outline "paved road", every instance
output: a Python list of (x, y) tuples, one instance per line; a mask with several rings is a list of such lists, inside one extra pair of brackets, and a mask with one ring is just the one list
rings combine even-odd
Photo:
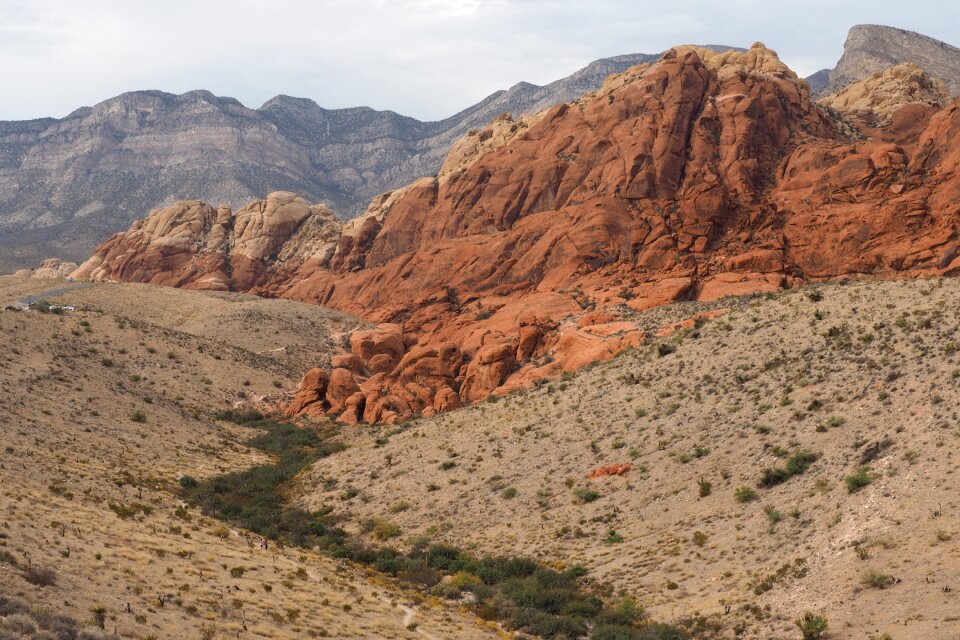
[(49, 290), (36, 295), (26, 297), (18, 300), (21, 304), (32, 305), (42, 300), (61, 295), (75, 290), (87, 288), (93, 286), (94, 283), (83, 283), (75, 285)]

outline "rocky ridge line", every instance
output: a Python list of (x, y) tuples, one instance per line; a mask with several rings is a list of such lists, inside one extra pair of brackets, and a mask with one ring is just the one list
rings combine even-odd
[[(759, 42), (747, 52), (720, 53), (693, 47), (675, 47), (654, 65), (641, 65), (609, 79), (600, 90), (525, 120), (499, 119), (454, 147), (440, 177), (423, 179), (374, 200), (365, 216), (314, 241), (300, 226), (260, 226), (286, 230), (288, 241), (274, 234), (263, 251), (238, 253), (207, 240), (206, 222), (164, 227), (194, 230), (175, 243), (165, 231), (143, 247), (145, 224), (109, 239), (75, 275), (100, 279), (133, 280), (197, 288), (228, 287), (331, 306), (382, 325), (355, 333), (331, 372), (314, 369), (305, 377), (288, 413), (332, 415), (343, 421), (388, 421), (445, 410), (575, 370), (651, 338), (630, 319), (631, 313), (676, 300), (716, 300), (724, 296), (777, 290), (805, 282), (845, 277), (907, 277), (955, 273), (959, 269), (957, 228), (960, 223), (960, 105), (913, 102), (914, 93), (885, 91), (883, 123), (829, 112), (811, 100), (808, 85)], [(295, 198), (286, 193), (256, 205), (256, 211), (276, 211), (270, 200)], [(868, 92), (886, 86), (871, 79), (862, 86)], [(289, 240), (296, 248), (277, 260)], [(162, 209), (150, 218), (171, 217)]]

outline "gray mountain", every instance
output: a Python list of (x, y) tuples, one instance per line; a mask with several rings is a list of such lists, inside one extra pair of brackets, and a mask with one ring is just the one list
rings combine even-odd
[(945, 81), (952, 95), (960, 95), (960, 49), (951, 45), (918, 33), (883, 25), (856, 25), (849, 30), (842, 56), (833, 70), (822, 70), (807, 78), (813, 92), (820, 96), (836, 92), (853, 82), (863, 79), (901, 63), (910, 62), (917, 64), (929, 74)]
[(308, 99), (277, 95), (258, 109), (249, 109), (236, 100), (197, 90), (178, 96), (157, 91), (131, 92), (76, 111), (64, 118), (0, 123), (0, 273), (35, 264), (46, 255), (76, 260), (86, 257), (97, 243), (155, 207), (181, 199), (195, 199), (237, 206), (275, 190), (295, 191), (311, 201), (324, 202), (346, 218), (361, 212), (373, 195), (436, 172), (451, 143), (470, 129), (484, 125), (502, 112), (533, 112), (577, 97), (600, 86), (607, 76), (660, 56), (635, 54), (597, 60), (570, 76), (544, 86), (522, 83), (495, 93), (475, 105), (442, 121), (429, 122), (364, 107), (328, 110)]

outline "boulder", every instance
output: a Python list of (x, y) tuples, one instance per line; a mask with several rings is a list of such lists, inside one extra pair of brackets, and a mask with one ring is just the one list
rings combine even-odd
[(481, 350), (467, 367), (466, 374), (460, 392), (460, 399), (467, 403), (486, 398), (501, 385), (505, 382), (509, 374), (513, 372), (515, 365), (516, 346), (511, 343), (504, 343), (491, 345)]
[(592, 470), (588, 474), (588, 478), (593, 479), (608, 476), (622, 476), (632, 470), (632, 464), (628, 463), (616, 464), (605, 466)]
[(346, 400), (350, 397), (362, 391), (354, 379), (353, 373), (348, 369), (344, 368), (336, 368), (330, 372), (325, 397), (328, 407), (328, 411), (333, 414), (337, 414), (343, 411), (346, 407)]
[(366, 364), (368, 370), (372, 372), (386, 372), (392, 370), (401, 360), (406, 350), (403, 327), (398, 324), (385, 323), (374, 328), (355, 331), (350, 336), (351, 352)]
[(283, 415), (290, 417), (304, 415), (322, 415), (326, 410), (324, 403), (330, 378), (329, 374), (324, 369), (314, 368), (308, 371), (301, 380), (293, 400), (287, 407)]

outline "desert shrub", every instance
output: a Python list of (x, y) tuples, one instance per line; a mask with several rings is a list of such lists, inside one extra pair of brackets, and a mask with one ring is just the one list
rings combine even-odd
[(768, 488), (785, 482), (794, 476), (805, 473), (809, 468), (811, 464), (819, 458), (818, 454), (810, 452), (802, 451), (794, 454), (789, 458), (785, 467), (766, 468), (763, 472), (757, 486), (764, 488)]
[(743, 503), (752, 501), (757, 499), (757, 494), (755, 490), (746, 486), (741, 486), (734, 491), (734, 496), (737, 501)]
[(698, 482), (698, 492), (700, 497), (707, 497), (711, 494), (712, 490), (712, 483), (704, 479), (700, 479)]
[(861, 577), (861, 582), (866, 586), (874, 588), (882, 589), (893, 584), (894, 580), (892, 576), (873, 569), (870, 569), (863, 573)]
[(598, 499), (600, 495), (597, 491), (582, 487), (578, 487), (574, 490), (574, 494), (577, 499), (584, 503), (592, 502)]
[(373, 527), (373, 536), (378, 540), (383, 541), (400, 536), (402, 532), (399, 526), (390, 522), (381, 520)]
[(237, 424), (247, 424), (260, 422), (264, 420), (264, 415), (257, 411), (252, 410), (246, 411), (224, 410), (214, 414), (215, 419), (224, 421), (233, 422)]
[(25, 569), (22, 574), (25, 580), (30, 583), (37, 586), (51, 586), (56, 583), (57, 575), (54, 569), (47, 567), (40, 567), (38, 566)]
[(802, 616), (795, 621), (795, 625), (800, 629), (803, 640), (817, 640), (822, 637), (828, 627), (828, 623), (826, 617), (822, 615), (809, 612), (805, 612)]
[(198, 484), (197, 480), (190, 476), (185, 475), (180, 478), (178, 482), (181, 487), (185, 489), (190, 489), (195, 488)]
[(849, 493), (855, 493), (872, 482), (871, 468), (867, 466), (861, 466), (852, 474), (845, 478), (845, 482)]
[(16, 598), (13, 598), (0, 595), (0, 616), (9, 616), (14, 614), (26, 612), (30, 610), (29, 605), (25, 602)]
[(679, 629), (673, 626), (660, 623), (634, 627), (611, 625), (596, 625), (590, 636), (591, 640), (684, 640), (687, 636)]
[(29, 615), (23, 613), (19, 613), (7, 617), (3, 622), (5, 629), (26, 637), (31, 636), (38, 630), (33, 620)]
[(131, 416), (131, 421), (138, 423), (146, 423), (146, 415), (141, 411), (135, 411)]

